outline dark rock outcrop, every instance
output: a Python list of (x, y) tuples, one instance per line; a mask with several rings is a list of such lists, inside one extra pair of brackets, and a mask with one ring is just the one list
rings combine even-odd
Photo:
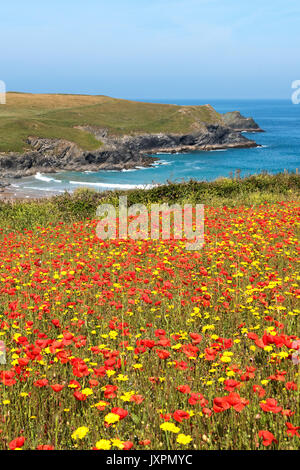
[(241, 115), (239, 111), (235, 111), (233, 112), (229, 112), (224, 114), (223, 117), (223, 121), (226, 126), (232, 129), (237, 131), (258, 132), (264, 132), (254, 120), (250, 117), (247, 118)]
[[(250, 118), (244, 118), (238, 113), (228, 113), (223, 117), (227, 124), (223, 126), (218, 124), (204, 125), (193, 133), (185, 134), (145, 134), (127, 135), (120, 137), (108, 135), (107, 130), (88, 126), (80, 126), (81, 129), (92, 133), (103, 145), (96, 150), (92, 151), (83, 151), (74, 143), (64, 140), (29, 137), (27, 141), (33, 149), (23, 154), (12, 153), (0, 154), (0, 176), (10, 178), (15, 178), (32, 175), (38, 172), (52, 173), (64, 170), (77, 171), (119, 170), (152, 165), (157, 158), (148, 155), (162, 152), (189, 152), (195, 150), (210, 150), (230, 148), (241, 148), (254, 147), (258, 145), (253, 141), (248, 139), (241, 134), (241, 130), (259, 130), (257, 124)], [(234, 129), (237, 127), (243, 126), (238, 130)]]

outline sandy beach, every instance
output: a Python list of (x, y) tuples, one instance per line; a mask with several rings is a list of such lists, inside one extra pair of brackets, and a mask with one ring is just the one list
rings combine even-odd
[(54, 191), (45, 191), (28, 188), (19, 187), (19, 188), (12, 185), (0, 188), (0, 201), (24, 200), (37, 199), (43, 199), (51, 197), (57, 195), (58, 193)]

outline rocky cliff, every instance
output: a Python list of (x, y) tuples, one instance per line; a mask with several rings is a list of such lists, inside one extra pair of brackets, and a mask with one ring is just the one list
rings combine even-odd
[(239, 111), (235, 111), (233, 112), (229, 112), (224, 114), (223, 117), (223, 121), (226, 126), (232, 129), (237, 131), (258, 132), (264, 132), (253, 119), (254, 118), (249, 117), (247, 118), (241, 115)]
[(12, 153), (0, 154), (0, 176), (8, 178), (13, 178), (31, 175), (37, 172), (55, 172), (64, 170), (73, 171), (121, 170), (133, 168), (139, 166), (150, 166), (156, 159), (148, 155), (162, 152), (189, 152), (195, 150), (209, 150), (229, 148), (244, 148), (258, 146), (255, 142), (244, 137), (240, 132), (244, 130), (260, 131), (258, 125), (250, 118), (244, 118), (237, 113), (228, 113), (223, 116), (224, 125), (216, 124), (208, 124), (192, 133), (186, 134), (166, 134), (162, 133), (126, 135), (121, 137), (110, 136), (106, 129), (88, 126), (77, 127), (93, 134), (103, 144), (95, 151), (83, 151), (74, 143), (64, 140), (29, 137), (27, 142), (33, 149), (23, 154)]

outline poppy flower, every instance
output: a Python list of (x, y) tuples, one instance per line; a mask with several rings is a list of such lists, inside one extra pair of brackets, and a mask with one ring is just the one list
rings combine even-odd
[(177, 390), (184, 394), (189, 394), (191, 392), (191, 388), (187, 385), (181, 385), (175, 388), (177, 389)]
[(164, 350), (156, 350), (156, 353), (160, 359), (164, 360), (170, 357), (170, 353), (168, 351)]
[(54, 446), (48, 445), (38, 445), (37, 448), (37, 450), (53, 450), (55, 449)]
[(133, 442), (129, 441), (125, 441), (121, 444), (123, 444), (123, 450), (130, 450), (133, 446)]
[(203, 406), (207, 404), (207, 401), (201, 393), (191, 393), (190, 397), (189, 398), (188, 402), (190, 405), (194, 405), (200, 402), (200, 405)]
[(241, 384), (241, 383), (233, 379), (228, 379), (224, 381), (224, 386), (225, 390), (229, 391), (230, 392), (235, 390), (235, 388), (239, 388)]
[(286, 382), (285, 386), (287, 390), (292, 390), (294, 391), (298, 389), (298, 388), (297, 384), (293, 381), (289, 381), (291, 382)]
[(141, 395), (132, 395), (130, 399), (130, 401), (137, 403), (135, 404), (140, 404), (144, 401), (144, 397)]
[(244, 407), (248, 405), (249, 404), (249, 400), (245, 399), (244, 398), (239, 396), (240, 395), (234, 392), (231, 392), (226, 398), (228, 403), (232, 406), (235, 411), (240, 412), (244, 409)]
[(74, 391), (73, 396), (77, 399), (75, 400), (81, 401), (85, 401), (87, 399), (87, 395), (82, 393), (83, 392), (78, 391)]
[(262, 402), (259, 404), (262, 410), (266, 412), (279, 413), (282, 409), (282, 407), (277, 405), (277, 401), (273, 398), (268, 398), (266, 401)]
[(64, 385), (60, 384), (53, 384), (55, 385), (51, 385), (51, 388), (56, 392), (60, 392), (64, 387)]
[(41, 380), (37, 380), (36, 383), (35, 381), (33, 385), (38, 388), (40, 388), (44, 387), (48, 385), (48, 380), (46, 379), (39, 379)]
[(258, 434), (261, 439), (263, 440), (262, 444), (265, 446), (269, 446), (270, 445), (274, 442), (274, 443), (278, 443), (278, 441), (276, 440), (274, 435), (270, 432), (266, 430), (260, 430)]
[(226, 399), (226, 397), (215, 397), (213, 401), (213, 408), (214, 412), (218, 413), (223, 412), (230, 408), (231, 406)]
[(263, 398), (265, 396), (266, 392), (264, 388), (262, 386), (258, 385), (253, 385), (253, 387), (252, 388), (254, 393), (257, 393), (260, 398)]
[(22, 448), (26, 440), (26, 438), (22, 436), (13, 440), (8, 444), (11, 451), (17, 449)]
[(112, 407), (111, 413), (118, 415), (120, 418), (120, 420), (124, 419), (128, 414), (128, 411), (122, 408), (118, 407), (114, 407), (113, 409)]
[(183, 419), (187, 419), (186, 420), (190, 418), (190, 414), (188, 412), (181, 410), (177, 410), (173, 413), (173, 417), (175, 420), (176, 421), (180, 423)]
[(163, 420), (167, 422), (170, 421), (171, 417), (172, 417), (171, 413), (166, 413), (168, 414), (160, 414), (160, 416)]
[(295, 436), (300, 437), (300, 435), (298, 431), (300, 428), (300, 426), (295, 426), (291, 423), (289, 422), (284, 423), (286, 424), (287, 430), (286, 429), (287, 434), (291, 437)]
[(139, 441), (139, 445), (143, 446), (147, 446), (151, 444), (151, 441), (148, 439), (143, 440)]

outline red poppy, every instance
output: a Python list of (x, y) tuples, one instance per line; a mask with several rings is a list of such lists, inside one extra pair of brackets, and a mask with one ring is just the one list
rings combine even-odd
[(26, 439), (26, 438), (22, 436), (13, 440), (8, 444), (10, 449), (11, 450), (15, 450), (15, 449), (23, 447), (24, 444)]
[(55, 449), (54, 446), (48, 445), (38, 445), (37, 448), (37, 450), (53, 450)]
[(262, 386), (258, 385), (253, 385), (253, 392), (258, 394), (259, 397), (262, 398), (265, 396), (266, 392), (264, 388)]
[(40, 388), (44, 387), (48, 385), (48, 380), (46, 379), (39, 379), (41, 380), (37, 380), (36, 383), (35, 381), (33, 385), (38, 388)]
[(274, 435), (270, 432), (266, 430), (260, 430), (258, 434), (259, 436), (259, 438), (263, 439), (262, 445), (263, 444), (264, 446), (268, 446), (272, 444), (272, 442), (278, 443), (278, 441), (276, 440)]
[(191, 391), (190, 387), (187, 385), (181, 385), (175, 388), (177, 389), (177, 390), (184, 394), (189, 394)]
[(130, 401), (137, 403), (135, 404), (140, 404), (144, 401), (144, 397), (141, 395), (132, 395), (130, 399)]
[(55, 385), (51, 385), (51, 388), (56, 392), (60, 392), (64, 387), (64, 385), (58, 384), (53, 384)]
[(300, 433), (299, 435), (298, 431), (300, 428), (300, 426), (295, 426), (291, 423), (290, 422), (286, 422), (287, 431), (286, 429), (287, 434), (291, 437), (295, 436), (300, 437)]
[(172, 415), (169, 413), (165, 414), (160, 414), (160, 416), (164, 421), (168, 421), (170, 420)]
[(297, 384), (293, 381), (289, 381), (291, 382), (286, 382), (285, 386), (287, 390), (292, 390), (294, 391), (298, 389), (298, 388)]
[(202, 410), (203, 413), (208, 416), (211, 416), (212, 412), (209, 408), (203, 407)]
[(117, 414), (120, 418), (120, 420), (124, 419), (128, 414), (128, 411), (122, 408), (118, 407), (114, 407), (113, 409), (112, 407), (111, 413)]
[(143, 440), (139, 441), (139, 445), (143, 446), (147, 446), (151, 444), (151, 441), (148, 439)]
[(235, 390), (235, 388), (239, 388), (241, 384), (241, 383), (233, 379), (228, 379), (224, 381), (225, 389), (226, 390), (230, 392)]
[(118, 387), (116, 386), (111, 385), (107, 385), (105, 389), (104, 394), (105, 398), (114, 398), (116, 397), (116, 393), (115, 393), (118, 389)]
[(123, 450), (130, 450), (133, 446), (133, 442), (129, 441), (126, 441), (122, 443), (123, 445)]
[(79, 391), (74, 391), (73, 396), (77, 399), (75, 400), (81, 401), (85, 401), (87, 399), (87, 395), (82, 393)]
[(273, 398), (269, 398), (264, 402), (260, 402), (260, 406), (262, 410), (266, 412), (279, 413), (282, 409), (283, 408), (277, 405), (277, 401)]
[(190, 418), (190, 414), (188, 412), (181, 410), (177, 410), (173, 413), (173, 417), (175, 420), (176, 421), (180, 423), (183, 419), (187, 419), (186, 420)]
[(164, 360), (170, 357), (170, 353), (168, 351), (164, 350), (156, 350), (156, 354), (157, 354), (159, 358)]
[(233, 407), (235, 411), (239, 412), (243, 410), (245, 406), (249, 404), (249, 400), (243, 398), (239, 396), (240, 395), (234, 392), (231, 392), (226, 398), (229, 404)]
[(215, 397), (213, 401), (213, 411), (217, 413), (222, 412), (230, 408), (231, 406), (226, 399), (226, 397)]

